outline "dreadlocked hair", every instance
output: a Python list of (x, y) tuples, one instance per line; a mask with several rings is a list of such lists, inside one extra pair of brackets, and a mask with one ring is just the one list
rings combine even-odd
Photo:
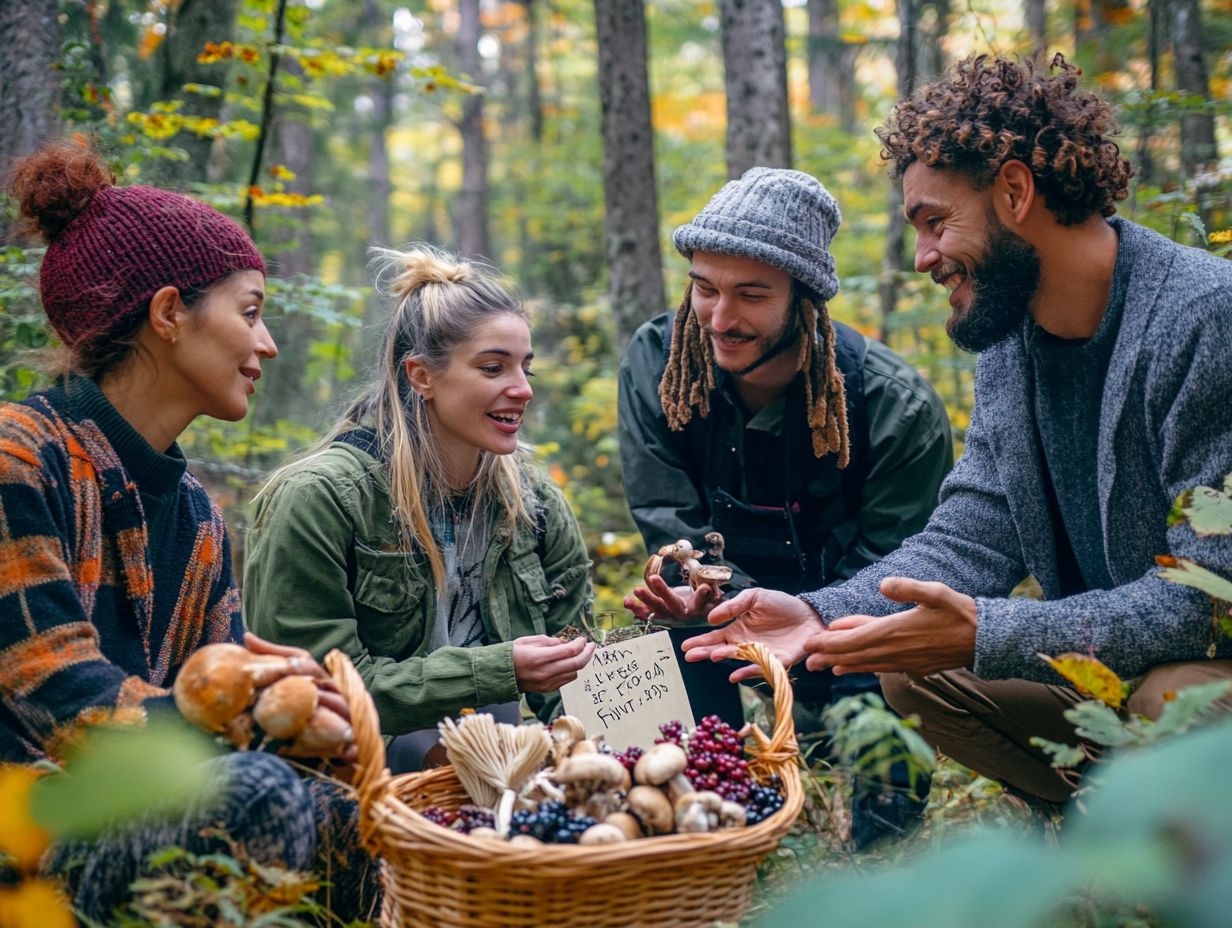
[[(797, 297), (803, 332), (814, 334), (800, 339), (796, 370), (804, 373), (805, 402), (814, 456), (820, 458), (832, 452), (838, 455), (837, 467), (846, 468), (850, 460), (849, 432), (844, 378), (836, 363), (836, 337), (825, 302), (816, 303), (807, 295)], [(687, 287), (674, 321), (669, 355), (659, 391), (660, 402), (672, 431), (681, 431), (691, 419), (695, 405), (702, 419), (709, 415), (710, 395), (715, 386), (713, 347), (691, 307), (692, 284)]]

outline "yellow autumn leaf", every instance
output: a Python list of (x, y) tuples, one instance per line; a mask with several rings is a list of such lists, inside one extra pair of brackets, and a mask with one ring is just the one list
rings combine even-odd
[(1075, 687), (1083, 695), (1097, 699), (1114, 709), (1120, 708), (1125, 696), (1125, 685), (1117, 674), (1093, 656), (1070, 652), (1055, 658), (1042, 654), (1037, 655)]
[[(39, 777), (31, 768), (15, 765), (0, 766), (0, 852), (15, 857), (18, 868), (29, 872), (36, 868), (40, 857), (50, 842), (50, 834), (35, 822), (30, 813), (31, 789)], [(1, 918), (0, 924), (5, 924)]]
[(0, 928), (74, 928), (76, 923), (69, 909), (67, 901), (58, 886), (52, 882), (41, 878), (22, 882), (13, 887), (0, 887)]

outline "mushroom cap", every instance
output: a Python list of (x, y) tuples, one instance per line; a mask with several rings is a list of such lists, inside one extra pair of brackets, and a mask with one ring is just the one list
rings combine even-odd
[(176, 705), (183, 716), (192, 723), (213, 732), (220, 732), (238, 715), (251, 704), (255, 690), (248, 668), (250, 652), (236, 644), (220, 643), (205, 646), (192, 654), (181, 668), (172, 688)]
[(557, 768), (554, 778), (558, 782), (565, 785), (587, 782), (599, 784), (604, 787), (613, 787), (621, 784), (626, 774), (624, 766), (612, 756), (595, 752), (591, 753), (574, 755), (568, 758)]
[(634, 780), (640, 784), (659, 785), (665, 783), (684, 771), (687, 765), (687, 757), (684, 750), (678, 745), (664, 741), (649, 748), (638, 760), (634, 769)]
[(584, 725), (580, 719), (572, 715), (564, 714), (553, 720), (551, 727), (551, 737), (555, 740), (565, 739), (571, 742), (577, 742), (586, 738), (586, 733)]
[(674, 817), (672, 805), (662, 791), (652, 786), (635, 786), (628, 792), (627, 801), (630, 811), (642, 824), (648, 835), (664, 834), (671, 831), (674, 824)]
[(742, 827), (747, 824), (747, 811), (744, 806), (737, 802), (725, 800), (721, 805), (719, 812), (719, 828)]
[(690, 570), (689, 581), (695, 585), (703, 583), (722, 584), (727, 583), (731, 579), (733, 571), (730, 567), (718, 565), (700, 565)]
[(519, 847), (538, 847), (543, 845), (542, 841), (532, 835), (526, 834), (516, 834), (509, 838), (508, 842), (510, 846)]
[(624, 832), (617, 826), (604, 822), (600, 822), (588, 828), (579, 836), (578, 843), (582, 845), (599, 845), (624, 842), (628, 840)]
[(684, 795), (676, 804), (675, 815), (675, 826), (677, 831), (681, 833), (702, 833), (710, 830), (710, 822), (709, 815), (697, 792)]
[(281, 752), (290, 756), (331, 757), (336, 755), (353, 740), (353, 729), (345, 719), (323, 706), (318, 705), (303, 728), (296, 736), (292, 743)]
[(318, 690), (313, 680), (304, 676), (288, 676), (280, 679), (261, 691), (253, 711), (254, 720), (271, 737), (279, 739), (293, 738), (304, 730), (318, 705)]
[(612, 813), (605, 818), (604, 822), (620, 829), (628, 840), (632, 840), (642, 837), (643, 832), (639, 820), (633, 815), (624, 811)]

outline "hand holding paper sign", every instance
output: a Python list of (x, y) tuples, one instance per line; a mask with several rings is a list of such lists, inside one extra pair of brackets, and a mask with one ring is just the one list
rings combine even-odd
[(591, 660), (595, 645), (583, 637), (564, 642), (560, 638), (545, 636), (525, 636), (515, 640), (513, 644), (513, 657), (514, 671), (519, 691), (540, 693), (558, 690), (565, 684), (576, 679), (578, 674)]
[(587, 733), (603, 734), (609, 744), (618, 751), (631, 745), (650, 746), (659, 734), (659, 724), (680, 719), (688, 729), (693, 727), (693, 716), (677, 660), (667, 632), (661, 632), (595, 649), (590, 662), (574, 681), (560, 688), (565, 711), (581, 720)]

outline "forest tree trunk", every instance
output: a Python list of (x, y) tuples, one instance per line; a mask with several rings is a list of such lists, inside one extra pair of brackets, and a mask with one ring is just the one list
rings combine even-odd
[(787, 91), (784, 13), (781, 0), (720, 0), (719, 6), (727, 104), (727, 152), (729, 177), (736, 178), (753, 166), (791, 167), (790, 117)]
[(1030, 39), (1030, 51), (1033, 53), (1047, 50), (1046, 0), (1025, 0), (1025, 19)]
[[(878, 338), (884, 342), (888, 341), (891, 318), (896, 308), (900, 279), (904, 268), (905, 228), (902, 212), (903, 202), (901, 180), (891, 182), (888, 210), (886, 245), (879, 288), (881, 321)], [(897, 88), (899, 99), (905, 99), (910, 96), (916, 82), (917, 68), (916, 0), (898, 0), (899, 35), (896, 47)]]
[[(225, 95), (211, 96), (183, 91), (184, 85), (190, 83), (219, 86), (226, 71), (226, 65), (198, 63), (197, 57), (207, 41), (218, 43), (232, 39), (238, 0), (183, 0), (178, 5), (168, 4), (167, 31), (161, 47), (162, 76), (159, 91), (159, 100), (177, 100), (182, 102), (181, 113), (194, 117), (221, 119)], [(176, 186), (209, 177), (213, 138), (183, 131), (175, 138), (175, 145), (187, 151), (190, 160), (184, 162), (166, 161), (165, 175), (168, 182)]]
[(843, 131), (851, 134), (857, 131), (855, 109), (855, 81), (854, 70), (858, 47), (844, 42), (841, 36), (839, 9), (837, 0), (808, 0), (809, 23), (807, 56), (810, 103), (811, 110), (836, 116)]
[[(1199, 0), (1170, 0), (1172, 19), (1172, 39), (1177, 90), (1187, 96), (1210, 100), (1208, 72), (1202, 41), (1203, 37)], [(1181, 118), (1181, 160), (1185, 178), (1192, 178), (1202, 171), (1204, 166), (1215, 160), (1216, 150), (1215, 122), (1213, 113), (1186, 111)]]
[[(459, 252), (464, 256), (493, 258), (489, 227), (488, 148), (484, 124), (485, 94), (480, 88), (466, 97), (458, 127), (462, 140), (462, 179), (457, 204), (455, 233)], [(460, 22), (457, 39), (459, 69), (467, 79), (476, 84), (481, 81), (481, 64), (478, 49), (480, 34), (480, 0), (459, 0)]]
[(11, 160), (30, 154), (57, 132), (60, 91), (60, 73), (54, 69), (62, 44), (57, 0), (3, 0), (0, 4), (0, 173), (6, 173)]
[(623, 345), (641, 322), (666, 308), (662, 272), (647, 59), (647, 35), (643, 0), (595, 0), (599, 60), (598, 71), (602, 123), (605, 218), (610, 297), (616, 324), (616, 344)]

